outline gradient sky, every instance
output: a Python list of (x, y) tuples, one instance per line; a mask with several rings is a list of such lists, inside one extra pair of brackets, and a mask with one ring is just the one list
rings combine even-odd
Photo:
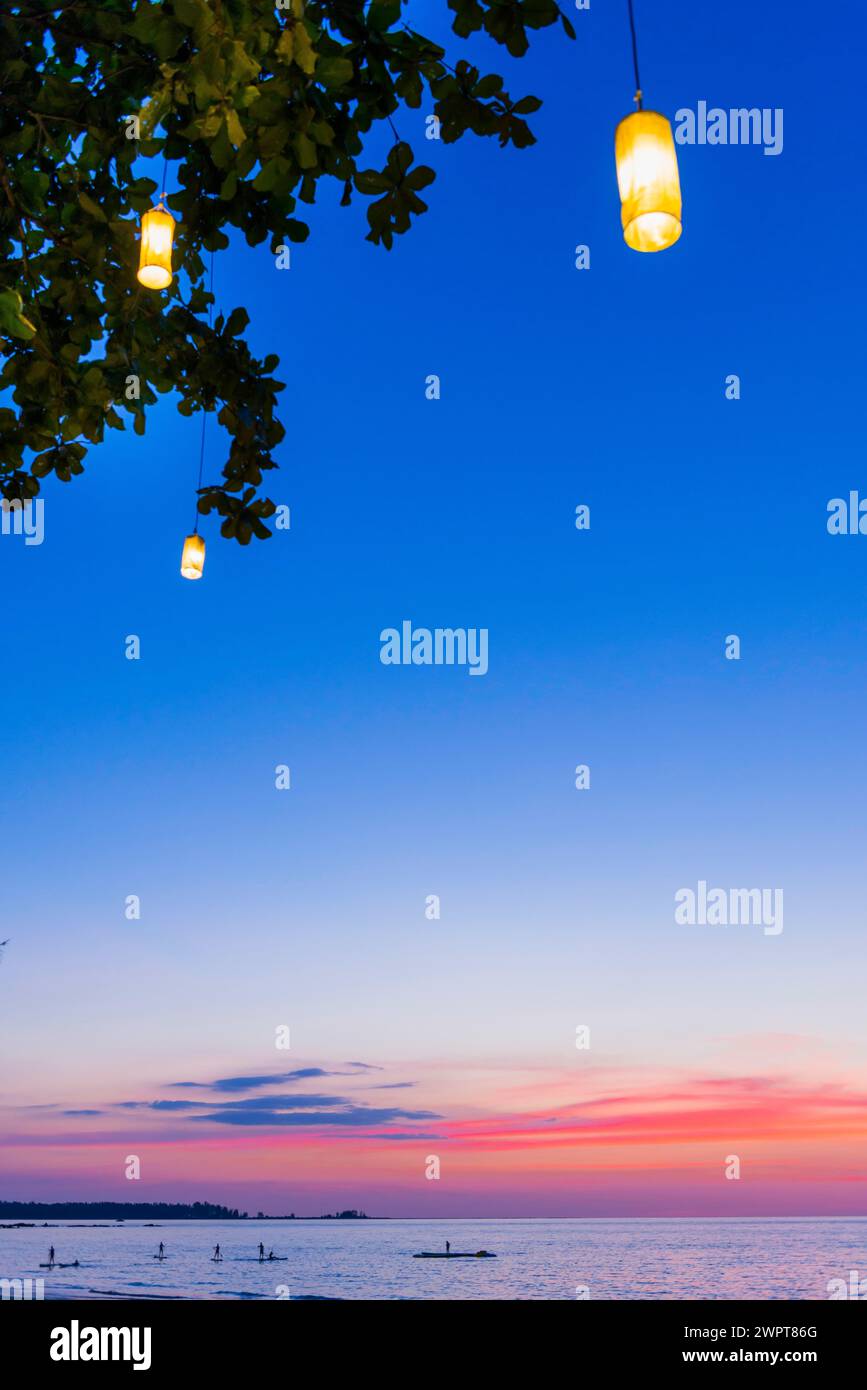
[[(253, 349), (279, 352), (285, 439), (270, 495), (292, 507), (292, 529), (243, 551), (203, 522), (209, 552), (201, 584), (179, 578), (180, 545), (193, 515), (200, 428), (164, 399), (149, 412), (147, 437), (111, 435), (73, 485), (45, 484), (45, 543), (0, 537), (7, 624), (2, 663), (4, 891), (2, 895), (0, 1197), (25, 1199), (210, 1200), (278, 1213), (355, 1206), (392, 1215), (867, 1214), (864, 825), (867, 538), (827, 535), (827, 500), (867, 486), (862, 438), (865, 185), (859, 171), (862, 16), (803, 3), (637, 4), (646, 104), (668, 113), (698, 104), (784, 108), (784, 148), (680, 147), (685, 234), (668, 253), (640, 257), (621, 241), (612, 134), (633, 98), (625, 5), (595, 1), (575, 18), (577, 43), (546, 30), (518, 62), (487, 41), (448, 44), (543, 100), (532, 150), (505, 152), (472, 136), (452, 147), (424, 140), (425, 108), (397, 115), (398, 131), (437, 172), (428, 212), (389, 254), (365, 241), (364, 206), (323, 194), (288, 273), (241, 241), (216, 259), (218, 305), (248, 307)], [(490, 672), (382, 666), (378, 633), (402, 622), (489, 629)], [(785, 931), (675, 925), (674, 892), (698, 883), (785, 890)], [(445, 38), (444, 7), (424, 0), (409, 11), (422, 30)], [(220, 473), (223, 439), (211, 421), (205, 480)], [(741, 635), (742, 661), (723, 660), (726, 634)], [(292, 766), (292, 791), (274, 790), (277, 763)], [(575, 764), (591, 765), (591, 790), (574, 790)], [(574, 508), (591, 505), (591, 531), (575, 532)], [(126, 895), (141, 895), (142, 920), (124, 920)], [(124, 1158), (141, 1156), (142, 1180), (124, 1180)], [(727, 374), (742, 377), (742, 400), (724, 399)], [(591, 246), (591, 270), (575, 271), (576, 244)], [(441, 375), (442, 400), (425, 400), (427, 374)], [(741, 1181), (724, 1180), (727, 1155), (741, 1156)], [(123, 657), (129, 633), (141, 636), (142, 660)], [(576, 1026), (591, 1027), (591, 1049), (575, 1049)], [(440, 1181), (424, 1178), (429, 1154), (441, 1157)], [(443, 916), (428, 922), (424, 899), (436, 893)], [(280, 1024), (290, 1025), (292, 1049), (275, 1049)]]

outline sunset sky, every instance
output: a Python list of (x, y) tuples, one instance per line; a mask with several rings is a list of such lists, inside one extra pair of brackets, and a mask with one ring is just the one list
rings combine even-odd
[[(147, 437), (111, 435), (72, 484), (45, 483), (45, 543), (0, 536), (7, 623), (0, 676), (5, 864), (0, 961), (0, 1199), (214, 1200), (253, 1211), (313, 1213), (345, 1206), (405, 1216), (867, 1214), (867, 1076), (864, 855), (867, 537), (827, 535), (827, 501), (867, 487), (862, 423), (863, 179), (852, 180), (852, 130), (860, 129), (861, 57), (842, 11), (787, 4), (638, 2), (645, 103), (669, 114), (698, 103), (785, 109), (785, 149), (679, 147), (685, 234), (669, 252), (640, 257), (622, 243), (613, 155), (613, 127), (633, 106), (626, 6), (595, 3), (574, 15), (578, 42), (545, 30), (519, 62), (488, 41), (449, 43), (543, 100), (532, 150), (507, 152), (471, 136), (453, 147), (424, 139), (426, 107), (395, 116), (398, 131), (437, 172), (426, 214), (389, 254), (365, 241), (364, 200), (339, 210), (339, 186), (310, 211), (311, 237), (279, 272), (267, 247), (236, 242), (215, 264), (219, 307), (247, 306), (254, 351), (279, 353), (285, 440), (270, 495), (291, 507), (292, 529), (242, 551), (203, 520), (208, 556), (200, 584), (179, 577), (180, 549), (193, 518), (200, 428), (165, 398), (148, 413)], [(489, 671), (381, 665), (379, 633), (403, 622), (489, 629)], [(674, 893), (698, 883), (785, 891), (785, 930), (676, 925)], [(445, 38), (444, 7), (425, 0), (410, 11), (420, 29)], [(204, 480), (220, 472), (224, 439), (210, 420)], [(729, 633), (741, 635), (741, 662), (723, 659)], [(591, 246), (590, 271), (574, 269), (576, 244)], [(275, 790), (274, 768), (291, 766), (291, 791)], [(727, 374), (741, 375), (742, 399), (725, 400)], [(574, 789), (576, 764), (591, 766), (591, 789)], [(141, 637), (141, 661), (125, 660), (126, 635)], [(577, 504), (591, 506), (590, 531), (573, 527)], [(142, 1157), (141, 1181), (123, 1177), (129, 1154)], [(441, 376), (442, 399), (424, 399), (428, 374)], [(740, 1181), (724, 1178), (727, 1156), (741, 1157)], [(141, 897), (141, 921), (123, 915), (130, 894)]]

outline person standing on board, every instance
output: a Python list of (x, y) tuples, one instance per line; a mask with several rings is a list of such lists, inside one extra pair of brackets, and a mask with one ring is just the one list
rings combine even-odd
[(55, 1262), (55, 1248), (51, 1244), (49, 1252), (49, 1265), (53, 1265)]
[(264, 1244), (260, 1242), (259, 1245), (259, 1260), (260, 1262), (264, 1261), (265, 1255)]
[(160, 1241), (159, 1248), (159, 1258), (162, 1259), (164, 1258), (164, 1243)]
[(219, 1243), (215, 1247), (213, 1259), (216, 1260), (222, 1260), (222, 1257)]
[(450, 1251), (450, 1243), (447, 1239), (446, 1244), (446, 1252), (447, 1256), (449, 1255)]

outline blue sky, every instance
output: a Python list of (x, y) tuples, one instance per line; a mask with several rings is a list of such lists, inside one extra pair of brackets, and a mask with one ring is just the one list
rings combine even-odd
[[(448, 42), (546, 103), (531, 120), (539, 144), (519, 153), (468, 137), (455, 147), (424, 140), (426, 107), (395, 117), (399, 132), (437, 172), (428, 212), (389, 254), (364, 241), (363, 199), (340, 211), (337, 190), (310, 211), (311, 237), (280, 273), (266, 248), (237, 244), (216, 259), (218, 306), (246, 305), (254, 351), (279, 353), (286, 435), (270, 495), (292, 508), (292, 530), (242, 551), (204, 520), (208, 554), (201, 584), (179, 578), (180, 547), (193, 513), (200, 427), (164, 400), (149, 412), (147, 437), (110, 435), (73, 485), (45, 485), (45, 544), (0, 539), (9, 617), (0, 703), (5, 749), (4, 1021), (20, 1055), (9, 1082), (14, 1097), (72, 1101), (127, 1065), (133, 1082), (260, 1065), (276, 1023), (291, 1022), (301, 1058), (554, 1060), (570, 1046), (576, 1023), (594, 1021), (603, 1053), (676, 1063), (705, 1055), (723, 1034), (803, 1032), (863, 1066), (865, 539), (826, 535), (826, 502), (866, 483), (861, 441), (864, 184), (857, 170), (862, 20), (804, 4), (637, 4), (645, 104), (668, 113), (698, 104), (784, 108), (785, 146), (778, 158), (751, 147), (679, 147), (685, 234), (668, 253), (641, 257), (622, 243), (613, 157), (613, 127), (633, 106), (626, 6), (594, 3), (574, 18), (578, 42), (543, 31), (520, 62), (488, 42)], [(785, 887), (786, 931), (685, 935), (672, 924), (673, 892), (698, 880)], [(424, 626), (488, 627), (490, 672), (382, 667), (378, 633), (408, 618)], [(445, 37), (439, 6), (413, 6), (417, 26)], [(222, 437), (210, 422), (205, 477), (219, 475)], [(292, 766), (292, 791), (273, 790), (276, 763)], [(742, 637), (742, 661), (722, 659), (726, 634)], [(142, 922), (124, 921), (124, 898), (142, 896)], [(591, 765), (591, 791), (574, 791), (573, 767)], [(591, 531), (574, 531), (574, 508), (591, 505)], [(123, 659), (128, 633), (141, 636), (142, 660)], [(425, 920), (424, 898), (441, 895), (442, 920)], [(742, 400), (724, 399), (727, 374), (741, 376)], [(591, 270), (573, 268), (577, 243), (590, 245)], [(427, 374), (441, 376), (442, 400), (425, 400)]]

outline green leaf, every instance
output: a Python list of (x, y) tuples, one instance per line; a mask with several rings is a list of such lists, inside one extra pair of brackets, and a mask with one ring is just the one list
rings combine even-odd
[(232, 145), (236, 148), (243, 144), (246, 138), (245, 131), (238, 115), (234, 108), (228, 107), (225, 113), (225, 121), (228, 137)]
[(306, 75), (312, 76), (316, 69), (318, 57), (305, 26), (303, 23), (296, 25), (294, 32), (294, 61)]
[(23, 315), (23, 304), (20, 294), (16, 291), (9, 289), (0, 292), (0, 331), (11, 337), (24, 341), (28, 341), (34, 337), (36, 332), (35, 326)]
[(84, 192), (79, 192), (78, 197), (79, 204), (88, 215), (104, 223), (107, 222), (106, 214), (100, 206)]
[(317, 81), (327, 88), (338, 88), (351, 81), (354, 75), (354, 69), (352, 61), (347, 58), (336, 55), (320, 57), (317, 64), (315, 74)]
[(253, 188), (258, 192), (269, 192), (284, 185), (288, 177), (289, 167), (288, 161), (281, 157), (275, 157), (265, 163), (253, 182)]
[(381, 32), (390, 28), (400, 19), (401, 11), (401, 5), (400, 0), (371, 0), (367, 16), (369, 26), (373, 29)]
[(408, 175), (406, 181), (406, 186), (414, 190), (420, 189), (429, 185), (434, 181), (436, 176), (434, 170), (427, 166), (419, 165), (412, 169)]
[(190, 28), (195, 28), (200, 21), (205, 7), (201, 0), (174, 0), (173, 9), (175, 17), (183, 24)]
[(392, 181), (387, 175), (375, 170), (356, 171), (354, 180), (356, 189), (363, 194), (373, 195), (381, 193), (393, 187)]
[(241, 307), (236, 307), (229, 315), (224, 328), (224, 334), (229, 337), (235, 337), (242, 333), (249, 323), (249, 315), (245, 309)]
[(294, 54), (294, 28), (286, 27), (282, 32), (275, 48), (276, 56), (286, 63), (292, 63)]
[(53, 471), (55, 464), (57, 454), (56, 450), (53, 449), (41, 454), (34, 458), (31, 464), (31, 472), (34, 477), (39, 478), (43, 478)]
[(237, 172), (233, 170), (225, 178), (221, 186), (219, 196), (222, 201), (231, 201), (235, 196), (237, 190), (238, 180)]
[(293, 146), (299, 166), (303, 169), (309, 169), (317, 166), (318, 158), (316, 146), (305, 132), (298, 132), (293, 141)]

